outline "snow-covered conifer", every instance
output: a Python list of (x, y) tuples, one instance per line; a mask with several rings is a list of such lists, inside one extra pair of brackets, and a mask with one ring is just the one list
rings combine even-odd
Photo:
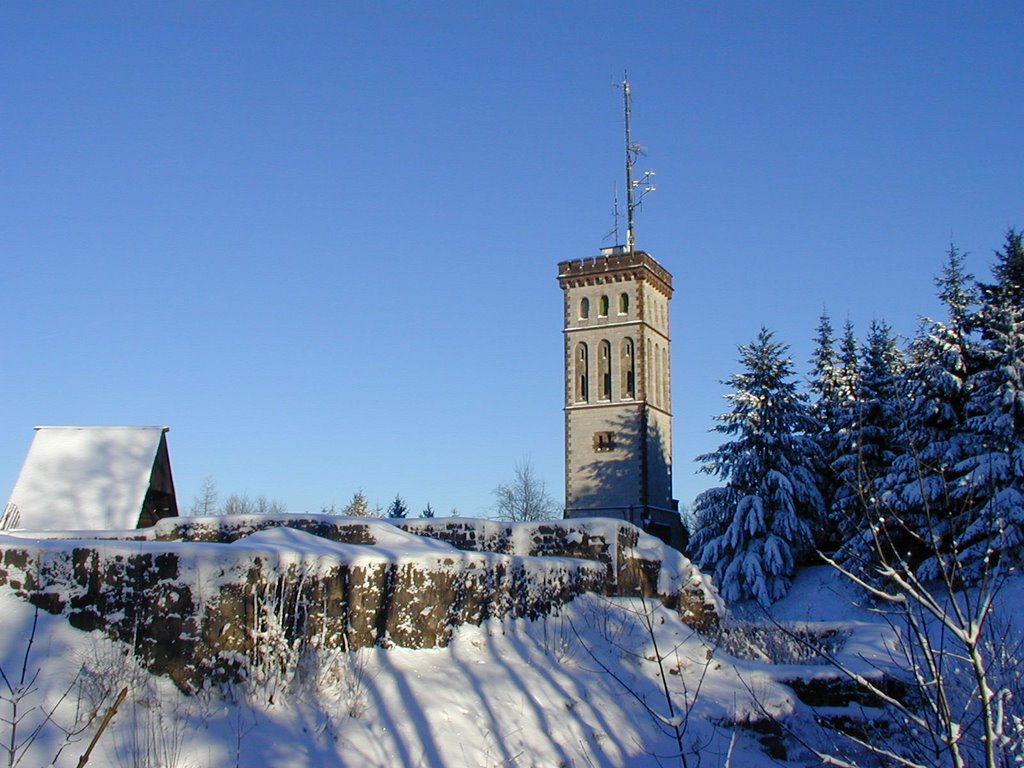
[(997, 293), (1003, 298), (1018, 306), (1024, 306), (1024, 234), (1012, 228), (1006, 234), (1003, 250), (995, 252), (996, 263), (991, 270), (997, 282), (993, 284), (984, 284), (980, 286), (986, 297), (992, 299)]
[[(810, 361), (811, 369), (808, 386), (813, 398), (808, 410), (817, 423), (817, 428), (811, 435), (817, 442), (822, 459), (817, 483), (827, 510), (830, 506), (836, 487), (835, 475), (830, 465), (838, 446), (838, 433), (844, 422), (844, 415), (849, 406), (850, 391), (835, 346), (834, 330), (827, 312), (823, 311), (819, 319), (815, 349)], [(823, 518), (820, 525), (815, 527), (815, 540), (818, 547), (827, 547), (831, 534), (830, 527)]]
[(884, 480), (894, 459), (902, 452), (903, 435), (906, 412), (899, 380), (903, 370), (902, 357), (889, 327), (884, 321), (873, 321), (861, 357), (856, 383), (856, 393), (845, 424), (840, 430), (836, 455), (832, 463), (838, 484), (832, 507), (840, 539), (847, 542), (860, 531), (877, 512), (877, 507)]
[(352, 498), (348, 505), (342, 510), (342, 514), (346, 516), (353, 516), (357, 517), (372, 516), (373, 512), (362, 490), (359, 490), (354, 493)]
[(969, 378), (964, 435), (965, 455), (955, 468), (959, 480), (950, 492), (963, 509), (956, 526), (956, 548), (964, 562), (968, 577), (979, 577), (1003, 550), (1018, 551), (1024, 541), (1024, 307), (1016, 303), (1011, 287), (1000, 284), (1001, 290), (987, 293), (977, 322), (982, 332), (982, 362)]
[(406, 518), (408, 515), (408, 507), (401, 495), (396, 493), (396, 496), (389, 506), (387, 512), (387, 518)]
[(753, 598), (766, 605), (782, 597), (789, 588), (797, 559), (813, 545), (809, 522), (824, 511), (816, 481), (817, 446), (808, 434), (818, 427), (807, 410), (804, 396), (797, 391), (787, 347), (773, 340), (771, 332), (762, 328), (756, 340), (740, 347), (740, 360), (746, 370), (724, 381), (733, 391), (725, 396), (733, 408), (718, 417), (714, 430), (733, 437), (713, 452), (697, 458), (705, 464), (701, 470), (718, 476), (727, 485), (703, 493), (694, 504), (698, 518), (719, 523), (698, 532), (693, 543), (698, 561), (711, 568), (724, 598), (731, 600)]
[(901, 454), (893, 462), (885, 484), (884, 506), (891, 509), (899, 523), (886, 532), (912, 565), (921, 565), (920, 575), (926, 578), (937, 576), (938, 556), (950, 547), (950, 521), (957, 516), (959, 505), (948, 491), (959, 482), (957, 467), (968, 452), (968, 440), (964, 433), (965, 412), (968, 390), (968, 374), (978, 356), (977, 346), (970, 334), (975, 300), (972, 278), (964, 269), (964, 256), (952, 245), (942, 272), (935, 282), (940, 300), (946, 307), (947, 315), (944, 321), (926, 321), (912, 344), (904, 384), (907, 397), (906, 440)]

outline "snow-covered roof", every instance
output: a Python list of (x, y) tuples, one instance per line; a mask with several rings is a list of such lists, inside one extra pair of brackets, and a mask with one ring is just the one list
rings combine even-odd
[[(34, 530), (81, 530), (130, 529), (138, 526), (167, 428), (159, 426), (136, 427), (37, 426), (35, 435), (13, 490), (0, 527)], [(166, 462), (166, 447), (161, 454)], [(169, 479), (169, 462), (165, 473)]]

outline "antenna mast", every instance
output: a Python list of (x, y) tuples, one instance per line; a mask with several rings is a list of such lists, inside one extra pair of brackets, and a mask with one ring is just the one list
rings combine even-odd
[[(646, 194), (656, 189), (651, 180), (655, 172), (647, 169), (639, 180), (633, 180), (633, 168), (638, 157), (644, 154), (643, 149), (639, 144), (633, 144), (631, 137), (631, 94), (628, 74), (624, 74), (624, 78), (621, 85), (623, 91), (626, 159), (627, 231), (627, 250), (632, 255), (634, 251), (634, 213), (641, 203)], [(633, 193), (638, 189), (638, 194)]]
[(619, 242), (619, 228), (620, 218), (618, 192), (616, 182), (613, 188), (613, 227), (604, 237), (605, 240), (612, 238), (614, 245), (618, 246)]

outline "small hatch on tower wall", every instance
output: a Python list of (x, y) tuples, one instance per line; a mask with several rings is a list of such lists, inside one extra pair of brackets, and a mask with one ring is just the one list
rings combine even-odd
[(594, 448), (595, 452), (611, 452), (615, 449), (614, 432), (608, 431), (594, 433)]

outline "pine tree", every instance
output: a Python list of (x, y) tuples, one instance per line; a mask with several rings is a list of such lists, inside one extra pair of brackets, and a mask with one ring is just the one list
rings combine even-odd
[(421, 513), (421, 518), (431, 519), (435, 517), (435, 512), (430, 504), (428, 503)]
[(360, 489), (354, 493), (352, 498), (348, 505), (342, 510), (342, 514), (346, 516), (361, 517), (373, 516), (373, 513), (362, 490)]
[(902, 452), (904, 426), (906, 410), (900, 385), (903, 361), (889, 326), (883, 321), (873, 321), (862, 353), (856, 381), (856, 392), (848, 418), (839, 435), (837, 453), (832, 465), (839, 485), (832, 506), (840, 541), (848, 542), (879, 514), (879, 499), (885, 489), (884, 482), (893, 461)]
[(716, 475), (727, 484), (698, 496), (695, 512), (704, 519), (720, 521), (719, 525), (701, 529), (693, 539), (697, 559), (712, 570), (723, 596), (728, 600), (753, 598), (766, 605), (782, 597), (789, 588), (797, 559), (813, 546), (809, 522), (824, 511), (822, 499), (816, 485), (817, 446), (808, 435), (818, 427), (808, 413), (805, 400), (792, 381), (792, 363), (786, 355), (789, 348), (773, 340), (771, 332), (762, 328), (756, 340), (739, 348), (744, 371), (724, 381), (733, 391), (725, 397), (732, 403), (732, 410), (718, 417), (715, 431), (734, 437), (713, 452), (697, 458), (704, 463), (702, 471)]
[[(1007, 270), (1000, 271), (999, 265), (993, 271), (999, 281), (992, 291), (988, 289), (976, 322), (981, 331), (982, 341), (979, 365), (969, 376), (964, 433), (965, 457), (955, 468), (959, 479), (952, 491), (953, 497), (964, 510), (955, 524), (956, 550), (967, 565), (967, 575), (978, 579), (998, 558), (1001, 551), (1017, 551), (1024, 542), (1024, 305), (1020, 304), (1012, 274)], [(1008, 252), (1020, 245), (1017, 235), (1007, 246)]]
[(987, 298), (994, 299), (996, 294), (1019, 307), (1024, 305), (1024, 243), (1022, 239), (1024, 235), (1011, 228), (1006, 234), (1003, 250), (995, 252), (996, 262), (992, 269), (993, 275), (997, 282), (993, 284), (981, 284), (981, 289)]
[[(848, 389), (835, 345), (834, 330), (827, 312), (823, 311), (819, 319), (815, 350), (810, 360), (811, 370), (808, 387), (814, 398), (809, 408), (809, 412), (819, 425), (812, 435), (823, 458), (819, 474), (818, 487), (822, 495), (826, 509), (830, 508), (838, 484), (830, 461), (835, 457), (839, 442), (839, 430), (844, 422), (843, 416), (848, 406)], [(828, 549), (832, 533), (827, 521), (821, 518), (814, 527), (816, 545)], [(848, 328), (848, 332), (852, 338), (852, 328)]]
[(926, 321), (910, 348), (910, 360), (904, 381), (907, 398), (907, 440), (903, 453), (894, 460), (886, 482), (885, 506), (891, 508), (900, 522), (899, 527), (891, 526), (885, 533), (911, 564), (920, 567), (919, 575), (925, 579), (938, 577), (938, 555), (951, 547), (951, 522), (958, 514), (958, 505), (948, 490), (960, 482), (956, 468), (965, 458), (967, 445), (964, 434), (969, 371), (979, 356), (970, 334), (975, 296), (972, 277), (964, 270), (964, 255), (951, 245), (942, 273), (935, 281), (939, 298), (946, 308), (945, 321)]
[(387, 518), (406, 518), (408, 515), (408, 508), (405, 501), (398, 493), (389, 506), (387, 512)]
[(810, 413), (818, 418), (822, 425), (821, 433), (827, 432), (833, 419), (833, 415), (841, 406), (843, 390), (842, 374), (838, 355), (835, 348), (834, 330), (827, 311), (823, 311), (820, 317), (815, 340), (816, 345), (810, 361), (811, 369), (809, 388), (815, 398), (809, 407)]
[(843, 335), (840, 345), (838, 378), (840, 389), (839, 398), (841, 403), (845, 403), (846, 410), (853, 411), (859, 389), (860, 371), (860, 354), (852, 320), (847, 319), (844, 324)]

